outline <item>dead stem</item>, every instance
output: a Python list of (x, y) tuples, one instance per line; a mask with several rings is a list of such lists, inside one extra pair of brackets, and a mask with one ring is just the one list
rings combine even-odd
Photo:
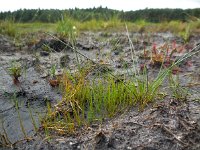
[(168, 128), (163, 124), (154, 124), (154, 126), (158, 126), (159, 127), (165, 131), (169, 134), (173, 136), (173, 138), (183, 145), (187, 147), (189, 144), (184, 142), (176, 135)]

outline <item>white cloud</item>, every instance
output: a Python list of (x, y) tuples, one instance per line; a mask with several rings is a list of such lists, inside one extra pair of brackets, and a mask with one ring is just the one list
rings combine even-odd
[(191, 8), (200, 8), (200, 0), (5, 0), (0, 0), (0, 11), (5, 11), (12, 10), (10, 11), (16, 10), (21, 8), (34, 9), (40, 8), (47, 9), (51, 8), (58, 9), (65, 9), (78, 7), (79, 8), (89, 8), (101, 6), (121, 10), (134, 10), (147, 8), (184, 8), (182, 9)]

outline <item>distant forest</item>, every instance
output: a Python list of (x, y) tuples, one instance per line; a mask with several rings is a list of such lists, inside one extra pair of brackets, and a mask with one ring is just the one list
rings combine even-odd
[(136, 22), (134, 21), (144, 20), (150, 22), (155, 22), (155, 23), (159, 22), (176, 20), (184, 22), (188, 20), (188, 16), (190, 18), (200, 18), (200, 8), (182, 10), (184, 9), (149, 9), (147, 8), (142, 10), (132, 11), (119, 11), (106, 8), (98, 7), (99, 8), (81, 9), (76, 8), (74, 9), (61, 10), (55, 9), (44, 9), (46, 10), (40, 9), (21, 9), (13, 12), (7, 11), (9, 12), (0, 12), (0, 20), (12, 20), (16, 22), (25, 22), (23, 23), (32, 22), (38, 22), (53, 23), (59, 21), (64, 17), (69, 17), (72, 19), (80, 21), (80, 22), (89, 21), (93, 19), (106, 21), (114, 18), (116, 19), (120, 19), (121, 21), (125, 21)]

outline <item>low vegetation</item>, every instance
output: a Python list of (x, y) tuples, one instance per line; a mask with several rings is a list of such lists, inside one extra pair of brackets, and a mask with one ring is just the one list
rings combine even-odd
[[(145, 64), (143, 68), (142, 73), (136, 74), (130, 78), (126, 78), (120, 79), (116, 76), (111, 73), (109, 73), (102, 75), (97, 75), (93, 78), (89, 77), (92, 67), (87, 67), (79, 68), (78, 72), (72, 73), (66, 71), (61, 79), (61, 88), (63, 95), (63, 100), (53, 107), (54, 108), (49, 107), (47, 115), (42, 122), (42, 126), (47, 134), (54, 132), (62, 135), (75, 133), (80, 127), (85, 127), (93, 123), (100, 123), (106, 119), (113, 117), (120, 113), (122, 113), (134, 106), (138, 106), (139, 110), (143, 110), (147, 105), (159, 99), (163, 99), (165, 95), (160, 92), (163, 83), (167, 76), (169, 78), (170, 84), (169, 86), (171, 90), (172, 94), (177, 100), (181, 100), (186, 98), (187, 94), (186, 90), (180, 86), (179, 82), (173, 76), (173, 69), (185, 60), (198, 52), (195, 47), (191, 52), (183, 54), (179, 59), (173, 59), (166, 67), (165, 62), (165, 58), (168, 62), (167, 56), (172, 55), (175, 48), (166, 55), (161, 57), (161, 59), (154, 58), (158, 53), (157, 49), (154, 44), (152, 49), (151, 58), (154, 62), (159, 62), (160, 70), (156, 77), (152, 78), (149, 77), (148, 72), (147, 64)], [(101, 64), (97, 64), (100, 68)]]
[[(106, 32), (115, 32), (124, 31), (124, 29), (125, 23), (129, 29), (129, 32), (138, 32), (142, 34), (146, 34), (158, 32), (170, 32), (174, 34), (183, 38), (186, 43), (188, 42), (190, 38), (192, 33), (199, 33), (200, 21), (192, 21), (186, 22), (174, 21), (168, 22), (154, 23), (146, 22), (145, 20), (136, 22), (134, 23), (130, 22), (126, 22), (115, 19), (107, 20), (109, 21), (94, 20), (83, 22), (76, 21), (72, 19), (68, 18), (67, 18), (63, 20), (62, 20), (57, 23), (51, 24), (53, 23), (15, 23), (12, 21), (0, 21), (0, 34), (8, 35), (15, 38), (15, 39), (19, 39), (23, 40), (23, 38), (27, 36), (31, 36), (27, 34), (33, 33), (46, 32), (52, 33), (56, 33), (61, 36), (59, 37), (68, 36), (72, 36), (72, 29), (74, 29), (76, 33), (76, 36), (78, 36), (79, 32), (86, 31), (100, 31), (104, 30)], [(35, 42), (37, 37), (29, 37), (30, 43), (34, 43)]]
[[(66, 69), (63, 74), (59, 76), (56, 75), (56, 65), (52, 65), (50, 72), (49, 83), (53, 88), (57, 87), (62, 94), (62, 100), (55, 105), (51, 107), (51, 104), (47, 104), (47, 113), (41, 122), (42, 127), (47, 135), (53, 132), (60, 135), (73, 134), (82, 127), (86, 127), (94, 123), (101, 123), (105, 120), (116, 116), (134, 107), (140, 111), (144, 110), (145, 107), (159, 99), (163, 99), (166, 95), (161, 93), (163, 83), (168, 76), (169, 83), (168, 88), (172, 94), (171, 98), (179, 100), (185, 100), (188, 95), (188, 89), (181, 87), (178, 77), (180, 63), (199, 52), (199, 49), (195, 48), (188, 52), (184, 51), (184, 46), (189, 40), (192, 33), (199, 33), (200, 22), (196, 15), (194, 19), (183, 20), (186, 18), (171, 19), (167, 22), (167, 16), (165, 21), (160, 18), (157, 20), (146, 20), (135, 12), (127, 12), (125, 13), (115, 12), (119, 15), (110, 15), (108, 19), (96, 17), (82, 21), (75, 19), (75, 15), (71, 18), (65, 15), (58, 20), (51, 21), (52, 17), (48, 18), (50, 21), (37, 22), (27, 21), (24, 16), (17, 24), (13, 21), (0, 21), (0, 34), (5, 34), (17, 39), (21, 39), (30, 34), (30, 30), (35, 33), (41, 32), (47, 32), (51, 35), (57, 34), (59, 40), (63, 43), (60, 39), (65, 38), (69, 41), (68, 45), (72, 49), (75, 54), (77, 62), (74, 65), (77, 70), (72, 73)], [(83, 54), (77, 51), (76, 46), (76, 39), (81, 31), (100, 31), (105, 30), (105, 36), (107, 32), (118, 31), (123, 31), (125, 25), (130, 32), (138, 32), (142, 36), (155, 32), (164, 32), (168, 31), (180, 36), (183, 38), (185, 43), (181, 46), (177, 46), (176, 42), (165, 44), (159, 47), (154, 42), (152, 48), (148, 51), (145, 46), (140, 58), (146, 62), (140, 64), (140, 72), (137, 72), (130, 76), (119, 77), (113, 74), (111, 69), (106, 66), (103, 61), (97, 62), (92, 60)], [(14, 84), (18, 84), (22, 71), (21, 65), (17, 63), (12, 63), (9, 69), (10, 74), (13, 78)], [(113, 47), (112, 51), (123, 49), (118, 44), (119, 40), (112, 40)], [(154, 77), (150, 77), (149, 74), (151, 68), (161, 69)], [(32, 46), (37, 42), (35, 37), (28, 38), (27, 45)], [(138, 20), (131, 21), (132, 14), (137, 14)], [(80, 63), (79, 55), (86, 59), (84, 63)], [(31, 115), (35, 130), (37, 129), (32, 116)], [(36, 15), (32, 19), (39, 20)], [(46, 44), (44, 50), (49, 50)], [(14, 14), (23, 11), (21, 10), (12, 14)], [(144, 10), (146, 12), (155, 10)], [(26, 136), (25, 131), (23, 131), (25, 138)], [(133, 62), (132, 66), (136, 65)], [(195, 9), (194, 12), (199, 11)], [(128, 37), (130, 43), (131, 39)], [(97, 72), (93, 73), (95, 69)], [(18, 111), (19, 120), (20, 115)], [(32, 113), (30, 109), (30, 114)], [(21, 128), (23, 129), (23, 124)]]
[(15, 27), (15, 23), (11, 20), (8, 20), (4, 21), (0, 21), (0, 34), (11, 36), (11, 37), (15, 37), (17, 33)]
[(19, 77), (21, 76), (22, 70), (21, 64), (16, 62), (12, 62), (10, 68), (8, 70), (10, 74), (13, 78), (13, 82), (14, 84), (18, 84), (19, 82)]
[[(76, 27), (81, 31), (102, 31), (102, 30), (110, 32), (113, 31), (124, 31), (124, 26), (126, 22), (130, 32), (150, 33), (155, 32), (170, 32), (180, 36), (187, 42), (188, 42), (192, 32), (199, 33), (200, 24), (199, 13), (200, 9), (191, 9), (186, 10), (176, 9), (148, 9), (136, 11), (125, 12), (121, 12), (99, 7), (101, 8), (87, 9), (89, 10), (80, 9), (60, 11), (61, 10), (20, 10), (13, 12), (0, 12), (0, 34), (6, 34), (13, 37), (18, 38), (23, 37), (25, 33), (50, 32), (57, 33), (61, 36), (66, 36), (69, 34), (70, 28)], [(166, 13), (171, 15), (165, 15)]]

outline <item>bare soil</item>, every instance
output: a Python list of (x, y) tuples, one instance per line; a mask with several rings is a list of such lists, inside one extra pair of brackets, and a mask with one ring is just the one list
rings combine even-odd
[[(58, 101), (62, 99), (62, 95), (57, 88), (53, 88), (48, 84), (49, 74), (52, 64), (57, 64), (57, 69), (56, 74), (62, 74), (64, 67), (76, 71), (76, 57), (73, 52), (67, 39), (61, 39), (63, 42), (68, 43), (68, 46), (47, 35), (38, 36), (38, 41), (32, 44), (29, 43), (28, 38), (24, 39), (21, 45), (17, 44), (8, 37), (1, 35), (0, 40), (0, 120), (2, 123), (0, 130), (0, 137), (1, 135), (0, 145), (4, 145), (0, 149), (5, 149), (12, 144), (14, 149), (70, 149), (110, 149), (145, 150), (200, 150), (200, 144), (200, 74), (200, 53), (197, 54), (181, 64), (179, 75), (181, 86), (188, 88), (189, 92), (185, 100), (177, 100), (172, 95), (168, 95), (162, 99), (148, 105), (143, 111), (139, 111), (137, 106), (129, 109), (111, 119), (106, 118), (102, 124), (94, 123), (91, 126), (78, 129), (75, 134), (62, 136), (54, 135), (47, 138), (42, 130), (35, 132), (34, 128), (30, 115), (30, 110), (32, 110), (32, 115), (36, 122), (36, 126), (39, 127), (41, 118), (45, 115), (47, 101), (54, 105)], [(159, 47), (166, 43), (170, 45), (175, 41), (177, 46), (184, 45), (184, 50), (187, 52), (200, 43), (200, 36), (195, 34), (191, 36), (189, 41), (186, 45), (183, 39), (170, 33), (144, 34), (130, 33), (130, 38), (132, 42), (135, 54), (132, 58), (131, 54), (130, 41), (125, 33), (105, 33), (101, 32), (97, 33), (86, 32), (81, 34), (77, 40), (77, 50), (92, 60), (98, 62), (104, 62), (113, 72), (113, 74), (119, 74), (124, 75), (128, 71), (134, 74), (133, 63), (139, 70), (141, 64), (147, 61), (140, 57), (143, 53), (144, 48), (151, 50), (154, 43)], [(13, 85), (12, 78), (7, 71), (12, 60), (18, 61), (26, 68), (23, 74), (19, 79), (20, 85)], [(151, 77), (155, 76), (159, 69), (158, 67), (149, 68), (149, 73)], [(20, 118), (25, 128), (26, 136), (22, 131), (19, 119), (18, 112), (20, 113)], [(167, 81), (164, 81), (163, 87), (167, 87)], [(80, 56), (80, 60), (84, 62), (85, 58)], [(16, 108), (16, 101), (21, 104)], [(44, 44), (49, 46), (47, 49)]]

